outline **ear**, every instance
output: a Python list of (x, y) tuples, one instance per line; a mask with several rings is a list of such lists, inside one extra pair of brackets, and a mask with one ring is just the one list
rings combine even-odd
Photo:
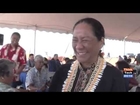
[(105, 40), (103, 36), (100, 42), (100, 50), (105, 44)]

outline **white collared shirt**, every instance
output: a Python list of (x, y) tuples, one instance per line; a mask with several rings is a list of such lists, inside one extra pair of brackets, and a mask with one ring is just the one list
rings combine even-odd
[(26, 88), (31, 84), (33, 84), (34, 87), (39, 88), (40, 88), (45, 85), (48, 80), (48, 76), (47, 78), (48, 74), (47, 70), (42, 68), (43, 69), (39, 72), (35, 67), (31, 69), (30, 69), (27, 74), (26, 78), (26, 82), (25, 83)]

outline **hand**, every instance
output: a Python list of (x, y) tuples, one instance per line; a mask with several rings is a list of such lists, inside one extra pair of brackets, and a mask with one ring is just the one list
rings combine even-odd
[(27, 72), (29, 70), (27, 69), (23, 69), (23, 72)]
[(26, 68), (29, 70), (32, 68), (30, 67)]
[(22, 72), (18, 70), (14, 70), (16, 71), (16, 74), (20, 74)]
[(28, 92), (35, 92), (39, 89), (32, 87), (28, 88), (27, 87)]
[(19, 76), (16, 74), (14, 74), (14, 77)]
[(29, 90), (21, 89), (16, 89), (16, 92), (29, 92)]
[(49, 80), (46, 84), (46, 86), (50, 86), (50, 82), (51, 83)]
[(40, 90), (43, 92), (47, 89), (47, 86), (45, 84)]
[(34, 88), (34, 89), (27, 90), (30, 92), (36, 92), (38, 89)]
[(19, 75), (18, 74), (14, 74), (14, 79), (17, 81), (19, 81)]

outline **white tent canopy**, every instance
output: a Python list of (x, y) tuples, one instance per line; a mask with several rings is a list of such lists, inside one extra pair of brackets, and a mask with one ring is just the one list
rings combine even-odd
[(128, 13), (122, 14), (116, 13), (118, 14), (112, 13), (95, 13), (97, 14), (91, 13), (62, 13), (40, 13), (36, 14), (26, 13), (27, 14), (21, 13), (12, 14), (8, 13), (1, 13), (0, 16), (0, 27), (22, 28), (29, 29), (33, 29), (57, 32), (71, 33), (72, 28), (73, 26), (79, 19), (87, 17), (92, 17), (99, 20), (103, 25), (105, 28), (106, 34), (106, 38), (108, 38), (122, 40), (125, 38), (126, 38), (126, 40), (139, 42), (140, 40), (139, 34), (140, 32), (140, 14)]

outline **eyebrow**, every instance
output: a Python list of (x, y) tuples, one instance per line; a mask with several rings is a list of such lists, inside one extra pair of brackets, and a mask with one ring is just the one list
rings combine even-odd
[(89, 37), (82, 37), (82, 39), (88, 38), (86, 39), (92, 39)]
[(73, 37), (73, 39), (76, 39), (78, 37)]
[[(82, 39), (86, 38), (90, 39), (91, 38), (87, 36), (85, 37), (81, 37)], [(73, 37), (73, 39), (77, 39), (77, 37)]]

